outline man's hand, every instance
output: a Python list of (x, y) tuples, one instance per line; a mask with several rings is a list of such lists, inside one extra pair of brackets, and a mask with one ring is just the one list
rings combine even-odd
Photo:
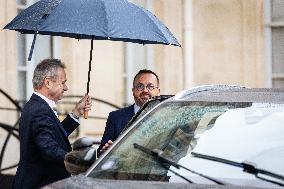
[(106, 151), (113, 143), (110, 139), (106, 144), (105, 142), (105, 144), (100, 151), (102, 153)]
[(72, 112), (77, 116), (79, 117), (83, 115), (86, 110), (87, 113), (90, 109), (91, 110), (92, 103), (91, 101), (91, 97), (90, 99), (89, 95), (85, 94), (85, 96), (76, 104), (75, 108)]

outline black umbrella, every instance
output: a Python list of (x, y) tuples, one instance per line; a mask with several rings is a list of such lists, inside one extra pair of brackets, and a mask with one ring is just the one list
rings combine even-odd
[(176, 39), (164, 24), (155, 17), (152, 13), (125, 0), (41, 0), (24, 10), (3, 28), (6, 29), (15, 30), (25, 34), (34, 34), (34, 39), (30, 50), (29, 61), (31, 58), (37, 34), (68, 37), (79, 39), (91, 39), (91, 46), (87, 88), (87, 95), (89, 92), (89, 86), (91, 66), (93, 45), (93, 40), (106, 40), (121, 41), (145, 44), (159, 44), (181, 46)]

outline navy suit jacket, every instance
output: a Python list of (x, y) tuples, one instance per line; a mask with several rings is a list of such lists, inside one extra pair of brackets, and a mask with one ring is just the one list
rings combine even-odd
[(66, 170), (64, 164), (64, 157), (67, 152), (71, 151), (71, 146), (67, 137), (79, 124), (68, 115), (61, 123), (48, 104), (41, 98), (34, 94), (26, 104), (22, 112), (19, 124), (20, 144), (20, 159), (15, 178), (13, 188), (18, 189), (26, 188), (29, 189), (38, 188), (45, 185), (70, 176), (70, 175)]
[(126, 107), (109, 113), (109, 115), (106, 124), (105, 130), (101, 141), (101, 145), (99, 147), (97, 151), (99, 157), (101, 155), (100, 151), (101, 149), (108, 141), (109, 140), (115, 141), (118, 137), (127, 124), (134, 115), (134, 105), (133, 105)]

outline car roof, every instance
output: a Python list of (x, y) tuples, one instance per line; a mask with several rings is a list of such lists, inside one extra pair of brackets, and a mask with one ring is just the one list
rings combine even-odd
[(192, 89), (186, 90), (181, 92), (176, 95), (170, 100), (178, 101), (182, 100), (183, 101), (200, 101), (223, 102), (250, 102), (273, 103), (284, 103), (284, 88), (248, 88), (236, 86), (216, 85), (212, 86), (204, 86)]

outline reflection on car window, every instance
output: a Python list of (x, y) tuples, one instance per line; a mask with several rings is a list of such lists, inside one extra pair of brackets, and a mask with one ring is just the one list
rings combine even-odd
[(183, 157), (190, 153), (195, 146), (200, 135), (213, 127), (216, 119), (222, 114), (230, 109), (251, 106), (251, 103), (245, 103), (203, 102), (168, 102), (163, 104), (149, 114), (134, 127), (120, 142), (92, 171), (88, 176), (92, 177), (110, 179), (118, 179), (123, 180), (127, 179), (136, 180), (149, 180), (168, 181), (169, 177), (167, 173), (170, 166), (162, 166), (150, 156), (138, 150), (133, 148), (133, 144), (137, 143), (150, 149), (159, 149), (163, 151), (164, 156), (177, 162)]

